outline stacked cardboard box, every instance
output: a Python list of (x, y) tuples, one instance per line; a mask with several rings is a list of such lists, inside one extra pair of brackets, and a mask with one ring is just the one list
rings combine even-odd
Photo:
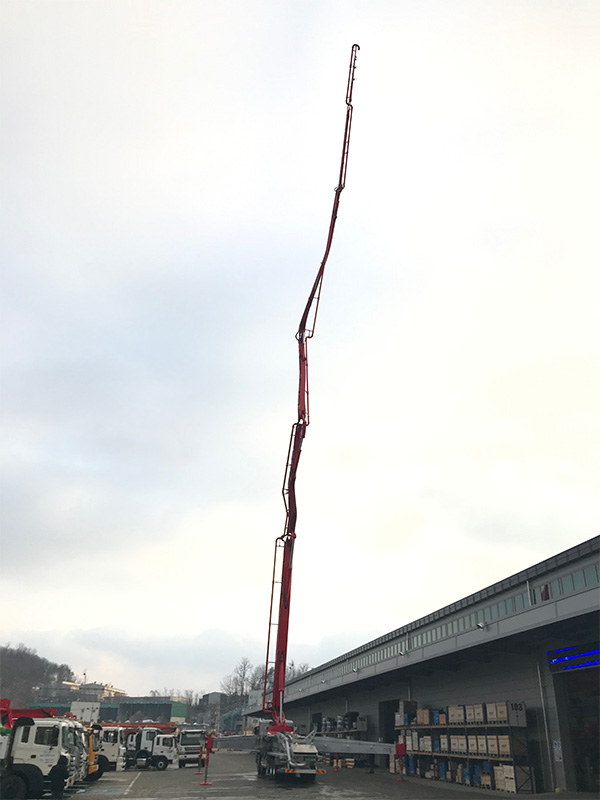
[(464, 724), (465, 720), (465, 707), (461, 705), (448, 706), (448, 720), (449, 724)]
[(419, 738), (418, 731), (413, 731), (411, 732), (412, 738), (412, 748), (410, 748), (414, 751), (418, 751), (419, 747)]
[(449, 737), (446, 735), (441, 734), (439, 739), (440, 747), (440, 751), (443, 752), (448, 752), (449, 744)]
[(467, 746), (469, 754), (478, 755), (478, 744), (476, 735), (467, 735)]
[(499, 755), (498, 742), (498, 737), (495, 735), (487, 735), (487, 752), (491, 755)]
[(502, 723), (506, 723), (508, 720), (508, 710), (506, 702), (496, 702), (496, 718), (497, 722)]
[(504, 791), (505, 786), (504, 769), (503, 764), (498, 766), (494, 766), (494, 787), (498, 790)]
[(486, 755), (488, 751), (487, 748), (487, 735), (477, 735), (477, 751), (479, 755)]

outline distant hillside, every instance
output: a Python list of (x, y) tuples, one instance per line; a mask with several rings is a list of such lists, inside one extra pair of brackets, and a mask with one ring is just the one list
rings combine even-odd
[(56, 664), (38, 655), (36, 650), (27, 647), (23, 644), (19, 644), (15, 649), (9, 645), (0, 646), (0, 696), (11, 700), (12, 704), (17, 707), (25, 707), (36, 700), (36, 687), (49, 683), (74, 680), (74, 674), (67, 664)]

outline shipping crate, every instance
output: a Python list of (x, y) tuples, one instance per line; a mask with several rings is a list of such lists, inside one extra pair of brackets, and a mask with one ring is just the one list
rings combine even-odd
[(458, 736), (453, 735), (449, 737), (450, 741), (450, 752), (454, 753), (459, 752), (458, 749)]
[(481, 776), (481, 784), (482, 788), (487, 788), (491, 789), (492, 787), (492, 779), (491, 775), (483, 773)]
[(421, 748), (420, 748), (422, 752), (432, 752), (432, 736), (423, 736), (421, 742)]
[(441, 712), (440, 710), (439, 715), (439, 724), (443, 726), (448, 724), (448, 716), (446, 712)]
[(413, 731), (411, 732), (412, 736), (412, 750), (414, 751), (418, 751), (419, 747), (419, 742), (418, 731)]
[(465, 708), (465, 718), (467, 722), (473, 722), (475, 721), (474, 710), (474, 706), (472, 705), (466, 705)]
[(448, 752), (449, 742), (449, 737), (446, 735), (440, 735), (440, 740), (439, 738), (440, 746), (440, 752)]
[(498, 790), (504, 791), (505, 782), (504, 771), (504, 766), (500, 765), (501, 766), (494, 766), (494, 787)]
[(474, 721), (480, 723), (485, 722), (484, 704), (476, 704), (473, 706), (474, 712)]
[(487, 723), (496, 723), (497, 719), (496, 708), (496, 703), (494, 702), (492, 703), (487, 703), (485, 704)]
[(496, 702), (496, 720), (499, 722), (508, 722), (508, 710), (506, 702)]
[(461, 735), (456, 737), (457, 739), (458, 752), (467, 754), (467, 736)]
[(404, 723), (404, 716), (403, 714), (399, 712), (395, 712), (395, 727), (400, 727), (405, 724)]
[(476, 735), (467, 735), (467, 741), (468, 753), (474, 755), (478, 754), (478, 744)]
[(510, 736), (506, 735), (498, 735), (498, 753), (501, 755), (510, 755), (511, 751), (510, 740)]
[(465, 722), (465, 710), (463, 705), (457, 705), (453, 706), (448, 706), (448, 720), (449, 724), (461, 724)]
[(487, 752), (491, 755), (499, 755), (498, 744), (498, 737), (495, 735), (487, 735)]

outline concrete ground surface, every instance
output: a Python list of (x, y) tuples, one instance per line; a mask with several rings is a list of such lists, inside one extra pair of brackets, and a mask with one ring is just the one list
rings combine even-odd
[[(225, 751), (218, 751), (211, 756), (208, 772), (209, 786), (201, 786), (205, 774), (196, 775), (196, 769), (191, 766), (181, 769), (169, 768), (163, 772), (152, 770), (130, 770), (118, 773), (108, 772), (97, 783), (89, 784), (65, 795), (73, 800), (79, 797), (86, 800), (106, 799), (147, 800), (161, 798), (165, 800), (188, 800), (205, 797), (209, 800), (304, 800), (438, 800), (476, 800), (513, 797), (509, 793), (478, 789), (423, 779), (409, 778), (400, 782), (397, 776), (379, 769), (370, 774), (364, 768), (344, 769), (336, 772), (331, 767), (312, 784), (300, 784), (297, 779), (279, 782), (269, 778), (257, 778), (253, 754)], [(552, 798), (563, 800), (597, 800), (597, 793), (562, 792), (535, 795), (535, 799)]]

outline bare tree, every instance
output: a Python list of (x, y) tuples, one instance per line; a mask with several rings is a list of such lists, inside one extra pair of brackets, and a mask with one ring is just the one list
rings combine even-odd
[(243, 657), (234, 669), (233, 674), (236, 680), (237, 680), (238, 688), (237, 694), (241, 696), (246, 696), (249, 688), (251, 670), (252, 672), (253, 667), (250, 661), (247, 657)]
[(249, 682), (249, 688), (252, 690), (259, 690), (263, 688), (264, 684), (264, 672), (265, 674), (264, 666), (255, 666), (250, 675)]
[(220, 686), (221, 690), (225, 695), (230, 696), (234, 696), (237, 692), (237, 682), (235, 676), (231, 674), (224, 677), (221, 681)]
[(296, 666), (294, 660), (291, 660), (287, 666), (286, 671), (286, 679), (290, 680), (301, 675), (305, 673), (309, 670), (309, 663), (303, 662)]

